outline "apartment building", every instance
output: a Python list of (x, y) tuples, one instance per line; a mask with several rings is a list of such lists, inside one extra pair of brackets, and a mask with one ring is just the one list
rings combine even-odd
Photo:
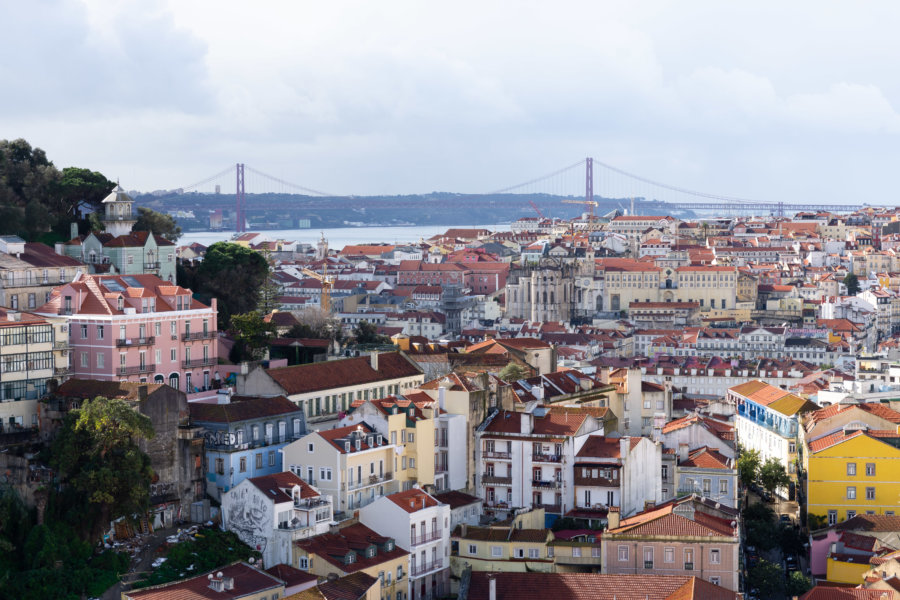
[(586, 411), (576, 409), (551, 411), (541, 406), (530, 412), (497, 411), (476, 429), (476, 487), (478, 495), (484, 499), (485, 509), (500, 515), (508, 514), (513, 507), (543, 508), (547, 513), (562, 515), (574, 506), (574, 473), (575, 453), (588, 435), (601, 429), (601, 423)]
[[(294, 543), (294, 565), (301, 570), (316, 575), (321, 579), (365, 574), (377, 579), (374, 591), (365, 596), (367, 600), (373, 596), (385, 600), (407, 600), (409, 592), (409, 552), (397, 545), (392, 537), (380, 535), (360, 522), (343, 528)], [(345, 598), (357, 596), (341, 595), (334, 598)]]
[(284, 447), (282, 451), (285, 469), (293, 472), (325, 494), (333, 496), (336, 519), (349, 518), (355, 510), (372, 502), (379, 497), (399, 491), (400, 484), (393, 470), (395, 457), (402, 451), (402, 447), (389, 443), (389, 439), (364, 422), (359, 424), (328, 430), (315, 431)]
[(602, 536), (603, 572), (609, 574), (694, 576), (732, 591), (737, 591), (739, 586), (740, 540), (737, 510), (712, 507), (690, 497), (651, 508), (629, 518), (620, 520), (616, 509), (610, 510), (608, 530)]
[(231, 600), (265, 600), (283, 598), (285, 594), (285, 581), (242, 562), (236, 562), (193, 577), (165, 584), (120, 593), (122, 600), (169, 600), (173, 598), (209, 598), (222, 597)]
[(86, 270), (83, 264), (72, 258), (58, 255), (49, 247), (42, 243), (26, 242), (16, 236), (0, 236), (0, 305), (15, 310), (34, 310), (48, 301), (54, 287), (72, 280), (77, 274)]
[(574, 496), (575, 510), (584, 515), (593, 510), (597, 512), (598, 517), (613, 507), (617, 507), (621, 515), (632, 515), (644, 509), (647, 503), (658, 503), (662, 498), (660, 473), (662, 468), (662, 445), (644, 437), (607, 437), (600, 435), (589, 435), (575, 456), (574, 471)]
[(47, 392), (47, 384), (52, 378), (61, 383), (69, 376), (68, 351), (68, 334), (66, 321), (57, 317), (47, 317), (0, 308), (0, 444), (9, 443), (38, 427), (38, 400)]
[(554, 537), (550, 529), (545, 527), (545, 516), (543, 510), (540, 509), (516, 515), (510, 520), (483, 527), (460, 525), (454, 529), (452, 540), (451, 567), (454, 578), (459, 578), (466, 567), (470, 567), (473, 573), (482, 572), (541, 572), (548, 573), (556, 571), (554, 547), (550, 545)]
[(72, 376), (78, 378), (166, 383), (189, 394), (211, 388), (218, 379), (217, 307), (215, 298), (209, 307), (192, 298), (191, 290), (166, 282), (155, 275), (114, 276), (81, 274), (73, 282), (55, 288), (49, 301), (36, 311), (40, 315), (65, 317), (69, 330)]
[(193, 425), (200, 428), (204, 442), (207, 488), (208, 494), (218, 500), (223, 494), (249, 478), (279, 473), (284, 470), (281, 451), (287, 444), (304, 436), (306, 432), (303, 412), (284, 397), (265, 398), (237, 396), (219, 393), (220, 402), (215, 404), (192, 402), (188, 407)]
[(450, 507), (417, 487), (382, 497), (360, 509), (358, 521), (380, 534), (392, 538), (398, 546), (409, 551), (408, 599), (430, 600), (446, 596), (450, 591), (449, 581), (450, 571)]
[(424, 382), (424, 372), (401, 352), (373, 353), (367, 357), (360, 357), (270, 369), (256, 365), (239, 374), (236, 385), (237, 393), (264, 396), (284, 395), (304, 410), (309, 426), (325, 428), (337, 426), (341, 413), (346, 412), (356, 400), (377, 399), (408, 392)]
[(707, 446), (691, 449), (688, 444), (681, 444), (677, 449), (677, 459), (675, 465), (675, 495), (679, 497), (684, 495), (695, 494), (732, 508), (737, 508), (738, 488), (738, 477), (736, 459), (728, 457), (719, 452), (717, 447), (711, 448)]
[(330, 497), (324, 496), (289, 471), (272, 474), (245, 479), (222, 495), (222, 528), (235, 533), (247, 545), (261, 552), (264, 565), (268, 568), (281, 564), (293, 565), (293, 542), (328, 532), (333, 518), (332, 502)]
[(728, 389), (727, 400), (735, 407), (737, 443), (747, 450), (757, 450), (763, 463), (771, 457), (779, 461), (785, 468), (791, 479), (791, 484), (787, 489), (779, 488), (776, 492), (783, 497), (794, 498), (798, 469), (799, 418), (802, 414), (820, 408), (810, 401), (759, 380), (754, 380)]

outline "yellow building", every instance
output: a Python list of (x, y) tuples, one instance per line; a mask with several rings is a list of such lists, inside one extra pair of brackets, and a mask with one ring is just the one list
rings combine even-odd
[(840, 556), (830, 555), (827, 563), (826, 580), (830, 582), (855, 585), (859, 585), (863, 580), (863, 576), (870, 568), (868, 557), (864, 557), (849, 555), (842, 555)]
[(460, 524), (453, 532), (451, 539), (451, 553), (450, 564), (452, 577), (458, 578), (468, 565), (473, 571), (502, 572), (557, 572), (554, 560), (554, 550), (550, 543), (553, 539), (552, 531), (544, 527), (544, 509), (537, 509), (516, 516), (510, 521), (505, 521), (492, 526), (477, 527)]
[(830, 526), (859, 514), (893, 515), (898, 509), (900, 496), (900, 471), (897, 466), (900, 455), (900, 435), (896, 428), (891, 430), (875, 430), (854, 422), (835, 432), (813, 440), (806, 444), (805, 452), (808, 464), (807, 489), (808, 512), (826, 518)]
[(409, 553), (398, 546), (393, 538), (382, 536), (364, 525), (357, 523), (341, 529), (334, 533), (328, 533), (295, 542), (293, 566), (323, 578), (333, 575), (341, 577), (354, 573), (362, 572), (378, 579), (379, 597), (383, 600), (394, 600), (400, 592), (401, 597), (409, 597)]

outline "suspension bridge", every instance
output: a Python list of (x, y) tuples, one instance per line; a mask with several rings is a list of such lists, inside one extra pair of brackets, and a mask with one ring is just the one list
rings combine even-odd
[(375, 203), (364, 205), (362, 198), (326, 192), (270, 175), (242, 163), (238, 163), (200, 181), (177, 189), (178, 198), (190, 194), (196, 201), (206, 196), (209, 200), (208, 205), (221, 212), (225, 198), (232, 197), (235, 231), (246, 231), (249, 212), (303, 210), (313, 214), (323, 211), (347, 215), (362, 214), (368, 210), (429, 210), (428, 199), (435, 202), (429, 209), (448, 208), (447, 201), (452, 200), (452, 210), (464, 211), (517, 206), (524, 211), (530, 206), (541, 217), (561, 211), (560, 202), (588, 205), (603, 212), (634, 210), (636, 205), (643, 214), (676, 214), (680, 211), (701, 211), (723, 216), (739, 214), (768, 214), (783, 216), (788, 212), (811, 211), (850, 212), (862, 209), (866, 205), (850, 204), (794, 203), (764, 201), (692, 190), (658, 181), (623, 170), (589, 157), (554, 171), (514, 185), (481, 194), (436, 194), (382, 197)]

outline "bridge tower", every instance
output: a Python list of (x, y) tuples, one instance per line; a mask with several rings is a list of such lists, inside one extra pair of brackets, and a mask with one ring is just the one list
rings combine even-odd
[(244, 164), (236, 163), (236, 209), (235, 213), (236, 218), (235, 231), (242, 234), (245, 230), (245, 217), (244, 213), (245, 191)]
[(593, 201), (593, 159), (589, 157), (586, 160), (586, 186), (585, 199), (588, 203)]

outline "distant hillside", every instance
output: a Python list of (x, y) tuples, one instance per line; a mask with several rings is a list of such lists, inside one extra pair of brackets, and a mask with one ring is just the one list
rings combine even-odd
[[(288, 194), (247, 194), (245, 211), (252, 230), (301, 227), (308, 219), (310, 228), (386, 225), (434, 225), (470, 223), (498, 223), (511, 222), (523, 217), (537, 217), (529, 202), (533, 202), (545, 217), (574, 218), (587, 210), (587, 206), (561, 203), (565, 199), (579, 199), (541, 194), (520, 194), (472, 195), (435, 192), (423, 195), (341, 197), (325, 198)], [(179, 225), (186, 230), (208, 229), (210, 213), (221, 208), (223, 212), (223, 228), (233, 228), (235, 203), (234, 195), (210, 194), (182, 194), (166, 196), (139, 195), (135, 197), (137, 205), (150, 207), (160, 212), (191, 211), (195, 218), (178, 217)], [(631, 199), (596, 199), (599, 205), (594, 214), (601, 215), (616, 209), (629, 208)], [(659, 203), (637, 199), (634, 209), (641, 214), (672, 213)]]

